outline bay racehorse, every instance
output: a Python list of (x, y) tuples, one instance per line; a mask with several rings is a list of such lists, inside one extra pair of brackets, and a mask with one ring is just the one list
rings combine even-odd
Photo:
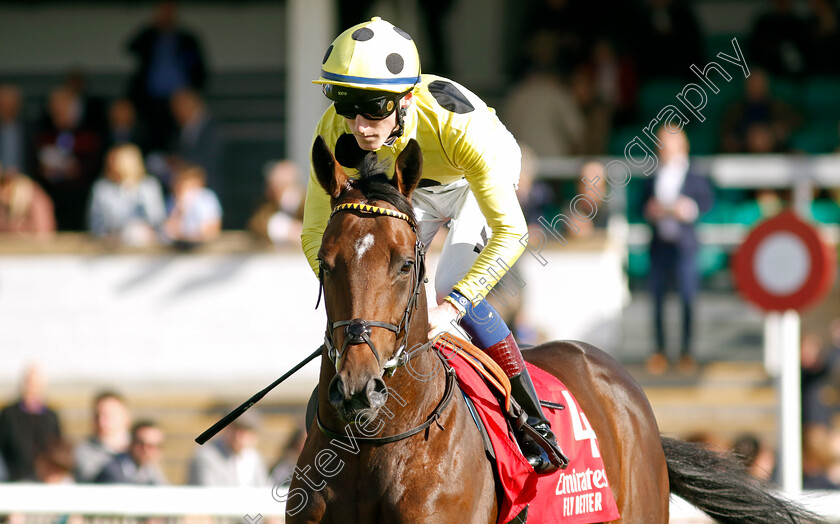
[[(333, 208), (318, 256), (328, 322), (317, 392), (317, 410), (288, 493), (286, 516), (287, 523), (417, 523), (496, 523), (499, 510), (493, 469), (485, 454), (481, 436), (454, 381), (428, 342), (424, 250), (417, 238), (410, 198), (422, 175), (422, 155), (415, 140), (399, 155), (391, 179), (372, 154), (359, 166), (359, 179), (349, 178), (320, 137), (313, 145), (312, 160), (319, 184), (330, 194)], [(678, 494), (721, 522), (766, 523), (805, 522), (812, 516), (752, 480), (737, 460), (678, 440), (661, 437), (652, 409), (641, 387), (611, 356), (587, 343), (562, 341), (546, 343), (524, 352), (525, 359), (559, 378), (576, 397), (598, 438), (607, 475), (624, 524), (658, 524), (668, 522), (670, 492)]]

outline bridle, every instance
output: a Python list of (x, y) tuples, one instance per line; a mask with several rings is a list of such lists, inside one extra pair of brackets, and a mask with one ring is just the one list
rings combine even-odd
[[(370, 337), (371, 327), (379, 327), (393, 332), (398, 336), (402, 333), (402, 340), (394, 356), (384, 364), (382, 374), (393, 375), (397, 368), (403, 366), (415, 356), (428, 349), (434, 342), (430, 341), (405, 353), (408, 331), (422, 285), (427, 282), (425, 270), (425, 247), (417, 234), (417, 226), (413, 217), (398, 211), (360, 203), (345, 203), (336, 206), (331, 212), (330, 219), (337, 213), (343, 211), (356, 211), (364, 214), (388, 216), (404, 220), (409, 224), (415, 235), (415, 260), (412, 279), (414, 283), (399, 325), (374, 320), (356, 319), (331, 322), (327, 311), (327, 326), (325, 336), (325, 345), (328, 356), (338, 371), (338, 363), (349, 345), (365, 343), (369, 348), (381, 366), (381, 359)], [(316, 420), (319, 430), (328, 437), (342, 441), (359, 441), (375, 445), (386, 444), (402, 440), (426, 430), (434, 423), (441, 427), (439, 420), (443, 412), (450, 402), (456, 389), (456, 376), (454, 370), (443, 356), (437, 352), (445, 371), (446, 379), (444, 393), (439, 403), (423, 423), (399, 434), (385, 437), (351, 436), (333, 431), (326, 427), (321, 420), (320, 415), (316, 410)], [(339, 327), (344, 327), (346, 337), (340, 351), (335, 346), (332, 340), (332, 332)], [(324, 290), (323, 268), (319, 272), (320, 287), (318, 303)]]
[[(394, 210), (361, 203), (346, 203), (335, 206), (330, 215), (330, 221), (336, 213), (344, 211), (355, 211), (366, 214), (392, 217), (407, 221), (415, 235), (415, 255), (412, 278), (413, 284), (405, 310), (398, 325), (376, 320), (354, 319), (331, 322), (327, 310), (327, 326), (325, 334), (325, 344), (327, 354), (337, 371), (340, 360), (349, 345), (365, 343), (372, 352), (383, 372), (393, 375), (397, 368), (405, 364), (415, 353), (405, 353), (408, 331), (422, 285), (427, 281), (425, 271), (425, 247), (418, 237), (415, 219), (404, 213)], [(394, 332), (398, 338), (402, 332), (402, 340), (396, 352), (383, 366), (378, 352), (370, 336), (372, 327), (382, 328)], [(340, 327), (344, 328), (345, 338), (340, 350), (332, 343), (333, 332)], [(318, 301), (319, 303), (324, 284), (323, 269), (319, 269), (320, 287)]]

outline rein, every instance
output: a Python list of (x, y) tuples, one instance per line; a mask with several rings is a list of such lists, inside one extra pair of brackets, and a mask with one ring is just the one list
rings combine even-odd
[[(385, 437), (368, 437), (337, 433), (325, 427), (321, 421), (319, 413), (316, 410), (316, 419), (317, 425), (321, 432), (327, 436), (341, 441), (348, 442), (354, 440), (376, 445), (386, 444), (396, 442), (402, 440), (426, 430), (435, 422), (442, 429), (444, 429), (438, 420), (451, 400), (455, 389), (456, 379), (456, 374), (454, 369), (449, 364), (446, 359), (440, 352), (436, 352), (445, 367), (446, 379), (445, 391), (441, 400), (432, 412), (422, 424), (399, 434)], [(427, 344), (421, 347), (427, 347)]]

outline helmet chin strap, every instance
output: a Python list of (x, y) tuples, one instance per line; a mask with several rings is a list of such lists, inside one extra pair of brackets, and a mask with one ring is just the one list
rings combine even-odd
[[(396, 111), (397, 115), (397, 125), (388, 138), (385, 142), (385, 145), (391, 146), (402, 135), (404, 131), (404, 120), (407, 113), (408, 106), (404, 107), (403, 108), (401, 104)], [(402, 101), (404, 97), (400, 99), (400, 105)]]

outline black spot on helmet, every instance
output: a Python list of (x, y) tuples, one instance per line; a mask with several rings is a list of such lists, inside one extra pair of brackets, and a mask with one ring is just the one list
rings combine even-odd
[(399, 74), (403, 70), (404, 66), (404, 60), (400, 54), (396, 53), (392, 53), (387, 56), (386, 61), (386, 66), (389, 71), (393, 74)]
[(367, 27), (363, 27), (358, 29), (352, 33), (351, 38), (357, 41), (367, 41), (373, 38), (374, 34), (373, 30)]

